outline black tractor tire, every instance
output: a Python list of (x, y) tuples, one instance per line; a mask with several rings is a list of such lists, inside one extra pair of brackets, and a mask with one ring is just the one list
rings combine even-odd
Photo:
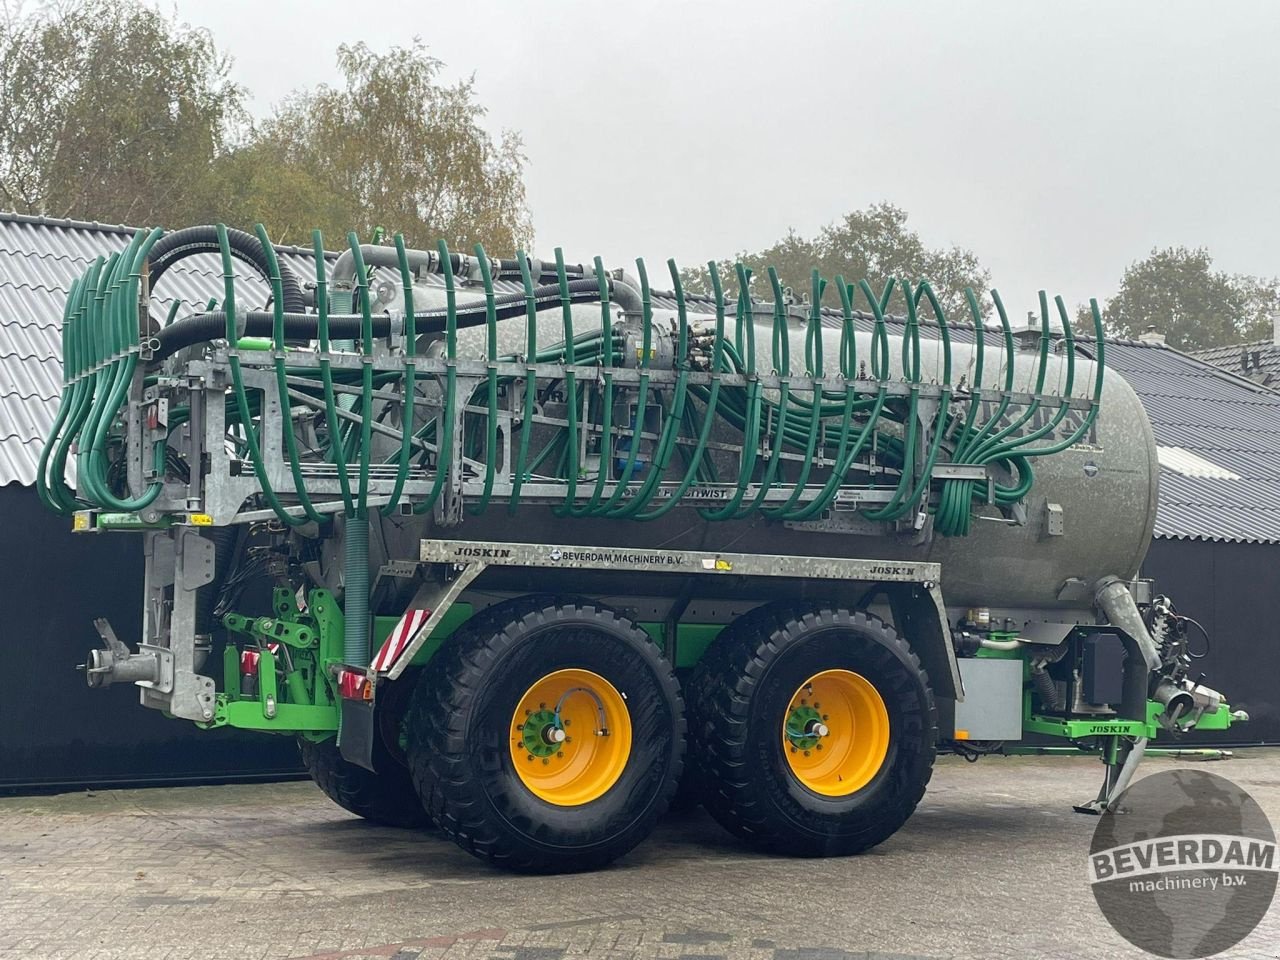
[(432, 823), (415, 790), (406, 768), (387, 755), (385, 750), (375, 746), (375, 764), (380, 768), (376, 773), (352, 763), (342, 757), (335, 739), (316, 742), (301, 738), (298, 742), (303, 761), (312, 779), (327, 797), (344, 809), (375, 824), (401, 828), (427, 828)]
[[(409, 767), (416, 787), (436, 825), (467, 852), (504, 868), (523, 873), (566, 873), (600, 868), (631, 850), (650, 833), (674, 796), (683, 766), (685, 729), (683, 699), (672, 667), (646, 633), (619, 613), (594, 601), (534, 595), (500, 603), (479, 613), (450, 637), (418, 682), (407, 717)], [(622, 695), (632, 728), (630, 751), (615, 782), (600, 796), (575, 805), (558, 805), (540, 797), (522, 781), (511, 752), (510, 724), (524, 694), (544, 676), (565, 669), (587, 670), (607, 680)]]
[[(925, 793), (936, 754), (937, 716), (928, 676), (907, 642), (887, 623), (871, 614), (836, 607), (783, 602), (756, 608), (725, 629), (699, 663), (691, 687), (689, 740), (704, 806), (724, 828), (759, 850), (803, 856), (841, 856), (859, 853), (885, 841), (905, 823)], [(833, 797), (813, 791), (794, 774), (785, 756), (781, 730), (793, 695), (808, 678), (833, 669), (849, 670), (866, 679), (880, 696), (888, 713), (888, 746), (882, 763), (871, 780), (851, 794)]]
[[(702, 765), (695, 761), (693, 744), (698, 728), (697, 717), (705, 715), (707, 711), (697, 705), (706, 703), (718, 684), (724, 658), (734, 647), (733, 643), (719, 643), (719, 636), (709, 645), (695, 667), (684, 679), (683, 687), (688, 725), (689, 754), (677, 793), (671, 804), (672, 811), (683, 812), (692, 810), (701, 805), (707, 787), (704, 781)], [(753, 625), (767, 622), (772, 616), (770, 605), (750, 609), (734, 621), (733, 625), (740, 633)]]
[[(668, 806), (668, 812), (676, 814), (689, 812), (694, 810), (701, 804), (702, 786), (697, 767), (687, 755), (681, 775), (678, 781), (677, 788)], [(686, 705), (689, 701), (688, 687), (682, 684)], [(686, 706), (686, 717), (689, 710)]]

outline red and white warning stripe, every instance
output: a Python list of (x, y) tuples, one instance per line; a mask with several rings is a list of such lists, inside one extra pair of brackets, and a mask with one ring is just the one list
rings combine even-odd
[(410, 644), (430, 616), (430, 610), (409, 609), (402, 617), (387, 637), (371, 664), (373, 670), (380, 673), (389, 670)]

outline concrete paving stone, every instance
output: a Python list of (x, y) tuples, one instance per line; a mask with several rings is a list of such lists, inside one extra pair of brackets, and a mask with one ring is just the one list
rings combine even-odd
[[(701, 811), (670, 815), (647, 842), (609, 869), (588, 875), (533, 877), (510, 876), (474, 860), (434, 832), (397, 831), (365, 824), (331, 804), (309, 783), (91, 792), (0, 800), (0, 960), (253, 960), (493, 960), (684, 960), (943, 960), (977, 957), (999, 960), (1124, 960), (1150, 956), (1129, 946), (1105, 923), (1084, 880), (1088, 841), (1097, 820), (1071, 813), (1069, 803), (1093, 796), (1102, 771), (1088, 758), (991, 758), (972, 766), (950, 758), (941, 760), (922, 807), (904, 829), (876, 850), (845, 860), (801, 860), (761, 855), (740, 845)], [(1203, 767), (1241, 784), (1280, 827), (1280, 750), (1258, 750)], [(1275, 905), (1258, 929), (1225, 958), (1280, 958), (1280, 918)], [(1191, 765), (1191, 760), (1151, 759), (1142, 772)]]

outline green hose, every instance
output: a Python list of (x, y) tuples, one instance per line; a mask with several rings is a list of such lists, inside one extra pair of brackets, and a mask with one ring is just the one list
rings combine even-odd
[(357, 235), (349, 231), (347, 240), (354, 260), (356, 292), (361, 306), (361, 333), (360, 350), (362, 363), (361, 372), (361, 416), (358, 470), (358, 490), (356, 504), (356, 517), (367, 517), (370, 479), (372, 435), (373, 345), (372, 320), (368, 284), (369, 274), (364, 261)]
[(319, 349), (318, 365), (322, 381), (329, 455), (335, 466), (342, 500), (347, 518), (355, 515), (355, 504), (352, 496), (347, 461), (345, 457), (338, 418), (330, 356), (329, 311), (322, 231), (316, 229), (312, 235), (316, 277), (316, 290), (315, 295)]
[[(508, 513), (514, 515), (519, 503), (521, 489), (526, 476), (528, 454), (536, 403), (536, 382), (534, 373), (531, 368), (526, 375), (521, 433), (512, 480), (512, 489), (508, 506)], [(527, 257), (523, 250), (518, 250), (517, 255), (526, 304), (526, 363), (531, 365), (536, 362), (537, 348), (537, 315), (535, 294)]]
[(139, 339), (138, 298), (143, 264), (151, 248), (163, 233), (158, 228), (149, 232), (138, 231), (124, 256), (117, 261), (114, 282), (108, 293), (110, 367), (99, 374), (99, 383), (104, 385), (103, 401), (96, 403), (81, 437), (82, 444), (87, 433), (89, 439), (87, 455), (81, 457), (78, 481), (88, 487), (92, 499), (102, 508), (122, 512), (138, 512), (153, 503), (163, 488), (165, 443), (157, 442), (154, 449), (154, 466), (159, 477), (137, 498), (125, 499), (114, 496), (106, 479), (107, 467), (106, 441), (116, 413), (123, 405), (133, 380), (138, 361)]
[[(258, 437), (255, 431), (247, 393), (244, 385), (240, 359), (235, 350), (230, 350), (228, 360), (236, 409), (244, 435), (244, 439), (263, 497), (282, 523), (288, 526), (299, 526), (307, 522), (307, 518), (290, 514), (278, 498), (267, 476), (266, 467)], [(225, 224), (218, 224), (216, 228), (223, 269), (224, 291), (223, 305), (226, 316), (226, 338), (229, 344), (237, 340), (234, 277), (231, 253)]]
[[(641, 285), (642, 305), (642, 341), (638, 363), (641, 372), (638, 380), (635, 412), (632, 418), (632, 435), (627, 458), (613, 493), (595, 515), (610, 517), (626, 516), (629, 505), (619, 505), (629, 488), (638, 460), (638, 455), (642, 442), (642, 433), (647, 417), (650, 377), (649, 369), (652, 361), (652, 313), (651, 296), (646, 269), (643, 259), (637, 259), (636, 263)], [(651, 462), (650, 469), (657, 469), (657, 465)]]
[(262, 224), (258, 222), (254, 229), (266, 256), (271, 287), (274, 319), (273, 334), (274, 357), (273, 364), (276, 376), (278, 399), (280, 404), (286, 452), (297, 498), (305, 516), (316, 523), (323, 522), (324, 518), (316, 511), (307, 491), (299, 454), (296, 432), (293, 428), (292, 406), (289, 396), (285, 363), (286, 344), (284, 334), (283, 283), (274, 249)]
[[(821, 303), (826, 284), (816, 269), (811, 272), (811, 310), (806, 335), (806, 378), (822, 378), (825, 374), (823, 358), (821, 329), (822, 311)], [(764, 509), (765, 515), (777, 519), (789, 519), (796, 503), (805, 491), (813, 465), (820, 429), (823, 423), (821, 416), (816, 412), (809, 417), (809, 428), (806, 438), (805, 453), (798, 476), (786, 501), (778, 509)], [(852, 390), (846, 392), (848, 398), (842, 422), (843, 437), (847, 438), (852, 412)], [(812, 402), (816, 409), (821, 407), (821, 392), (815, 383)]]
[[(904, 458), (898, 481), (889, 501), (880, 508), (866, 511), (864, 515), (868, 520), (879, 521), (897, 520), (912, 507), (907, 497), (914, 471), (908, 467), (907, 458), (914, 456), (918, 424), (919, 389), (919, 340), (918, 325), (915, 314), (915, 301), (910, 291), (903, 289), (908, 311), (907, 329), (908, 335), (904, 337), (902, 362), (904, 375), (911, 386), (905, 424), (905, 439), (903, 443)], [(866, 281), (861, 281), (863, 292), (879, 321), (883, 321), (883, 303), (872, 295)], [(893, 287), (895, 281), (891, 279), (886, 286), (886, 295)]]
[[(741, 514), (739, 508), (746, 493), (756, 465), (760, 443), (761, 421), (759, 414), (761, 402), (761, 385), (756, 375), (754, 349), (755, 335), (753, 321), (747, 341), (748, 346), (746, 366), (743, 372), (748, 379), (747, 392), (747, 415), (746, 428), (740, 453), (738, 476), (734, 491), (727, 502), (719, 509), (700, 509), (699, 514), (703, 519), (712, 521), (738, 518)], [(739, 284), (737, 319), (739, 325), (752, 315), (749, 273), (740, 262), (736, 267)]]
[[(428, 492), (410, 496), (415, 515), (431, 512), (456, 471), (455, 456), (485, 461), (483, 490), (468, 513), (486, 512), (497, 480), (502, 392), (522, 389), (508, 512), (516, 512), (531, 476), (549, 476), (564, 487), (553, 509), (558, 516), (654, 520), (678, 506), (695, 482), (716, 483), (726, 458), (710, 441), (717, 424), (741, 437), (726, 500), (697, 510), (705, 521), (759, 516), (793, 523), (814, 519), (830, 509), (855, 472), (875, 465), (887, 471), (888, 483), (870, 483), (888, 499), (860, 510), (869, 521), (894, 522), (932, 510), (935, 532), (948, 536), (968, 533), (975, 501), (987, 495), (1001, 508), (1024, 498), (1035, 480), (1031, 460), (1070, 448), (1096, 423), (1105, 373), (1100, 341), (1089, 408), (1066, 436), (1052, 440), (1081, 399), (1075, 397), (1076, 346), (1064, 302), (1054, 298), (1062, 329), (1065, 371), (1055, 410), (1030, 427), (1051, 401), (1044, 393), (1052, 338), (1047, 296), (1041, 295), (1041, 328), (1031, 399), (1008, 424), (1016, 368), (1013, 338), (999, 294), (991, 291), (1005, 336), (1004, 391), (991, 414), (983, 417), (985, 345), (977, 296), (964, 291), (977, 334), (968, 396), (954, 397), (950, 327), (931, 286), (888, 280), (880, 292), (834, 277), (840, 300), (837, 384), (827, 388), (823, 301), (827, 281), (813, 270), (804, 339), (805, 386), (793, 382), (785, 293), (775, 270), (768, 271), (773, 300), (770, 356), (777, 389), (762, 386), (750, 270), (739, 263), (733, 336), (726, 338), (724, 293), (717, 268), (710, 263), (716, 330), (710, 338), (689, 326), (689, 307), (675, 262), (668, 261), (675, 304), (673, 379), (654, 382), (653, 297), (643, 261), (636, 261), (642, 289), (637, 376), (622, 392), (614, 379), (622, 336), (614, 337), (608, 277), (599, 258), (594, 263), (601, 308), (600, 331), (574, 332), (570, 272), (557, 248), (556, 274), (564, 340), (538, 349), (538, 299), (528, 257), (518, 252), (526, 321), (525, 353), (499, 358), (494, 266), (479, 244), (474, 248), (484, 286), (487, 375), (457, 395), (457, 291), (447, 244), (437, 246), (446, 297), (444, 372), (419, 373), (413, 275), (402, 236), (394, 240), (404, 303), (403, 367), (375, 371), (371, 278), (355, 234), (348, 234), (356, 290), (353, 298), (327, 288), (322, 237), (315, 232), (318, 365), (289, 365), (282, 271), (264, 228), (256, 225), (272, 295), (271, 338), (240, 336), (227, 228), (219, 228), (230, 386), (225, 413), (229, 443), (252, 467), (263, 501), (289, 527), (326, 518), (308, 490), (298, 404), (324, 415), (325, 439), (314, 455), (333, 462), (352, 538), (366, 529), (373, 481), (373, 431), (398, 437), (395, 453), (378, 455), (391, 475), (383, 515), (400, 510), (415, 462), (429, 467)], [(143, 490), (121, 491), (124, 449), (131, 449), (119, 426), (128, 400), (168, 374), (140, 368), (140, 288), (151, 247), (162, 234), (157, 230), (134, 233), (124, 251), (94, 261), (71, 288), (63, 315), (63, 397), (40, 458), (36, 489), (46, 507), (64, 514), (83, 507), (135, 512), (156, 502), (176, 454), (168, 440), (191, 416), (187, 406), (171, 408), (168, 427), (142, 452), (155, 463)], [(241, 351), (269, 349), (294, 500), (286, 507), (266, 474), (264, 408), (261, 391), (245, 389)], [(566, 409), (563, 426), (546, 428), (538, 413), (537, 364), (560, 365)], [(919, 306), (927, 298), (937, 322), (937, 384), (925, 385)], [(891, 370), (885, 311), (899, 288), (907, 305), (899, 374)], [(1008, 472), (1003, 483), (933, 478), (934, 468), (941, 460)], [(330, 308), (346, 312), (359, 299), (359, 339), (330, 341)], [(868, 360), (859, 357), (853, 300), (864, 298), (873, 320)], [(421, 423), (416, 398), (421, 380), (440, 384), (438, 412)], [(332, 366), (333, 347), (359, 355), (359, 369)], [(77, 458), (77, 490), (63, 481), (73, 449)], [(380, 424), (400, 405), (400, 434)], [(651, 441), (644, 438), (656, 408), (662, 421)], [(580, 369), (599, 363), (599, 377), (580, 381)], [(598, 449), (598, 467), (593, 477), (583, 455)], [(525, 374), (499, 373), (499, 366), (520, 362)], [(619, 393), (629, 400), (626, 417), (618, 417)], [(349, 558), (358, 583), (359, 549)], [(177, 324), (175, 303), (162, 326)], [(899, 375), (906, 389), (890, 388)]]
[(477, 243), (473, 250), (479, 262), (486, 303), (486, 320), (487, 348), (485, 358), (488, 365), (487, 375), (485, 460), (486, 464), (484, 486), (480, 499), (471, 509), (472, 515), (480, 515), (486, 511), (491, 498), (496, 474), (498, 412), (498, 379), (496, 367), (497, 353), (497, 326), (494, 290), (491, 267), (483, 246)]
[[(649, 504), (665, 474), (674, 452), (675, 443), (683, 420), (688, 391), (689, 370), (678, 345), (676, 362), (678, 371), (674, 397), (666, 411), (662, 432), (655, 447), (650, 469), (645, 480), (632, 500), (613, 515), (619, 517), (636, 517)], [(668, 268), (673, 281), (673, 289), (677, 305), (678, 323), (681, 330), (687, 329), (687, 309), (677, 265), (673, 259), (668, 261)]]
[[(704, 411), (702, 424), (694, 451), (689, 456), (686, 472), (669, 498), (649, 512), (638, 515), (637, 520), (655, 520), (675, 508), (704, 467), (704, 456), (717, 413), (720, 399), (721, 383), (719, 378), (725, 342), (724, 333), (726, 312), (722, 286), (717, 266), (713, 260), (707, 264), (713, 293), (715, 316), (715, 332), (713, 342), (713, 353), (710, 365), (712, 379), (704, 399)], [(690, 415), (690, 407), (685, 407), (685, 414)]]
[[(1066, 377), (1059, 409), (1050, 421), (1025, 436), (994, 446), (984, 445), (981, 454), (988, 462), (999, 459), (1038, 439), (1051, 433), (1064, 418), (1068, 409), (1074, 383), (1074, 339), (1070, 323), (1063, 303), (1058, 297), (1058, 305), (1067, 348)], [(1039, 296), (1041, 312), (1044, 318), (1044, 327), (1048, 329), (1048, 309), (1045, 291), (1040, 291)], [(1037, 394), (1042, 390), (1043, 375), (1037, 385)]]
[(403, 400), (402, 406), (401, 443), (395, 480), (389, 500), (381, 509), (382, 516), (393, 516), (398, 507), (409, 472), (416, 397), (416, 365), (413, 358), (416, 354), (416, 319), (414, 309), (413, 286), (403, 235), (397, 233), (394, 237), (398, 266), (401, 278), (404, 306), (404, 336), (405, 372), (402, 380)]
[(597, 511), (610, 473), (610, 456), (609, 431), (612, 424), (614, 393), (613, 379), (614, 355), (612, 341), (612, 318), (608, 282), (601, 257), (595, 257), (594, 262), (601, 307), (601, 337), (603, 350), (600, 423), (602, 427), (598, 457), (598, 465), (596, 482), (587, 503), (581, 507), (571, 506), (568, 512), (570, 516), (578, 517), (590, 515)]
[[(79, 380), (79, 353), (78, 338), (83, 298), (89, 275), (73, 280), (64, 309), (61, 332), (63, 365), (63, 391), (59, 408), (40, 455), (36, 477), (37, 494), (45, 508), (66, 516), (76, 509), (75, 494), (65, 482), (65, 465), (59, 470), (54, 456), (65, 425), (70, 421), (75, 421), (83, 402), (81, 384)], [(49, 469), (51, 457), (55, 460), (55, 471), (50, 476)]]
[(769, 267), (767, 273), (774, 299), (772, 347), (772, 360), (774, 368), (780, 378), (776, 435), (772, 440), (772, 450), (756, 496), (747, 511), (761, 509), (778, 476), (788, 417), (791, 411), (789, 338), (786, 326), (786, 314), (782, 287), (777, 272), (773, 267)]
[[(579, 396), (576, 383), (576, 375), (572, 369), (566, 369), (564, 376), (566, 407), (567, 434), (565, 450), (567, 455), (567, 465), (563, 475), (566, 481), (565, 501), (554, 509), (554, 513), (559, 516), (570, 514), (577, 495), (577, 485), (580, 471), (579, 458), (580, 437), (578, 423)], [(554, 251), (561, 304), (565, 347), (564, 362), (567, 367), (576, 363), (571, 302), (562, 248), (556, 247)]]
[[(412, 512), (419, 515), (431, 511), (444, 489), (444, 483), (452, 464), (454, 429), (454, 413), (457, 401), (456, 375), (457, 335), (456, 288), (448, 248), (444, 240), (439, 240), (437, 247), (445, 279), (447, 312), (446, 321), (446, 378), (442, 400), (442, 416), (444, 420), (443, 436), (437, 447), (436, 469), (432, 487), (426, 498), (415, 505)], [(365, 422), (367, 426), (369, 419), (366, 414)]]

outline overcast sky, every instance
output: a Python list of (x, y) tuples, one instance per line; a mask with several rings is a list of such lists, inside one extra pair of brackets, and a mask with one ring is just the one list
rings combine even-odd
[(560, 244), (574, 260), (599, 254), (612, 264), (640, 255), (659, 263), (672, 255), (685, 265), (769, 244), (793, 227), (805, 235), (852, 209), (886, 199), (906, 209), (926, 242), (974, 249), (1011, 306), (1030, 307), (1041, 285), (1073, 302), (1113, 294), (1125, 266), (1158, 245), (1207, 245), (1221, 270), (1268, 275), (1280, 274), (1280, 2), (1031, 3), (1005, 2), (568, 2), (514, 3), (304, 0), (176, 0), (179, 17), (210, 31), (235, 61), (234, 78), (252, 91), (259, 115), (295, 88), (335, 80), (334, 49), (341, 40), (364, 40), (380, 50), (418, 34), (455, 79), (473, 73), (490, 128), (520, 131), (528, 158), (525, 181), (540, 254)]

